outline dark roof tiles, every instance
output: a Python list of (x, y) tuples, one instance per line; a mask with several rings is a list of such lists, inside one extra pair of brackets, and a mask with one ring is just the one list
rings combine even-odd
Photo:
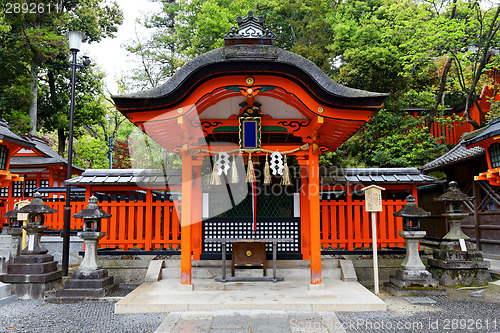
[[(346, 184), (347, 182), (357, 184), (422, 184), (435, 182), (434, 178), (422, 174), (415, 168), (322, 168), (321, 173), (321, 183), (325, 185), (334, 184)], [(67, 184), (78, 185), (124, 185), (139, 184), (152, 186), (157, 185), (181, 185), (182, 181), (181, 170), (167, 170), (165, 174), (163, 169), (88, 169), (80, 176), (66, 181)]]
[(483, 156), (485, 153), (484, 148), (480, 147), (475, 147), (467, 149), (464, 141), (461, 141), (453, 148), (447, 153), (432, 161), (419, 168), (421, 171), (425, 173), (441, 169), (445, 167), (449, 166), (469, 160), (478, 157)]

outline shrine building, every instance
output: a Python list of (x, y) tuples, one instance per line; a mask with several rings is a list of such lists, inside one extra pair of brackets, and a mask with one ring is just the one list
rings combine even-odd
[[(319, 155), (336, 149), (374, 115), (382, 106), (388, 94), (363, 91), (342, 86), (331, 79), (309, 60), (275, 46), (275, 36), (268, 27), (263, 27), (263, 19), (254, 17), (251, 11), (247, 17), (237, 19), (239, 27), (234, 27), (225, 37), (225, 46), (197, 57), (186, 64), (160, 88), (123, 96), (112, 96), (118, 110), (150, 137), (169, 151), (182, 155), (181, 215), (181, 284), (191, 284), (191, 264), (194, 239), (207, 236), (278, 237), (280, 229), (295, 230), (296, 234), (285, 234), (297, 238), (296, 242), (282, 245), (292, 251), (303, 251), (299, 246), (299, 234), (307, 235), (306, 248), (311, 270), (311, 284), (321, 284), (320, 201), (320, 184)], [(241, 190), (248, 195), (239, 200), (229, 196), (229, 202), (235, 203), (234, 208), (222, 209), (218, 221), (206, 219), (201, 228), (202, 215), (210, 216), (211, 207), (200, 209), (202, 198), (202, 167), (207, 160), (215, 162), (214, 167), (210, 162), (211, 177), (210, 186), (221, 187), (222, 191), (213, 190), (210, 194), (215, 200), (220, 191), (225, 193), (232, 180), (232, 168), (238, 171), (237, 183), (248, 182)], [(279, 184), (292, 190), (289, 209), (283, 209), (272, 217), (259, 218), (258, 210), (276, 208), (283, 195), (264, 195), (267, 164), (271, 168), (272, 176), (266, 175), (269, 185)], [(292, 185), (287, 164), (299, 165), (296, 176), (301, 181)], [(248, 212), (235, 212), (245, 201), (252, 203)]]

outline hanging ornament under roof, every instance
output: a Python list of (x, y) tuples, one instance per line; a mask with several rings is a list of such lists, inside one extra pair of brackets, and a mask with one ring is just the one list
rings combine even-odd
[(275, 176), (279, 175), (283, 175), (284, 166), (282, 158), (282, 155), (278, 152), (276, 151), (271, 154), (270, 169), (272, 170), (272, 174)]
[(230, 169), (230, 165), (229, 154), (226, 152), (219, 152), (217, 160), (215, 164), (217, 169), (218, 175), (221, 176), (223, 172), (226, 176), (229, 169)]

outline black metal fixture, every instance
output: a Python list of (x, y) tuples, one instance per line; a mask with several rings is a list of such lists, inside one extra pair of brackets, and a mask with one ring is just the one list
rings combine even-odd
[[(90, 59), (86, 56), (84, 56), (83, 64), (77, 64), (77, 54), (80, 50), (82, 41), (84, 36), (81, 32), (73, 31), (68, 32), (69, 46), (72, 53), (72, 69), (71, 92), (70, 108), (69, 129), (68, 158), (67, 179), (70, 179), (72, 175), (72, 165), (73, 143), (74, 110), (75, 104), (75, 93), (76, 71), (76, 67), (87, 67), (90, 63)], [(71, 206), (71, 186), (66, 184), (66, 202), (64, 212), (63, 241), (62, 264), (62, 268), (64, 276), (68, 276), (69, 260), (70, 234)]]

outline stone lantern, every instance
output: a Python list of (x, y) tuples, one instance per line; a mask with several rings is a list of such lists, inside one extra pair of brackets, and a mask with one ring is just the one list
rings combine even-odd
[(475, 243), (470, 242), (468, 236), (464, 234), (461, 228), (462, 220), (470, 214), (463, 211), (463, 203), (472, 198), (460, 191), (456, 182), (452, 181), (449, 185), (448, 191), (434, 200), (444, 202), (445, 206), (445, 213), (441, 215), (446, 218), (449, 224), (449, 231), (444, 237), (438, 248), (433, 250), (433, 258), (428, 258), (429, 269), (433, 276), (442, 285), (451, 287), (459, 285), (463, 286), (482, 285), (491, 281), (491, 276), (488, 271), (489, 266), (489, 262), (484, 261), (482, 252), (477, 250)]
[(441, 295), (446, 292), (442, 289), (438, 289), (438, 281), (432, 278), (431, 273), (427, 271), (419, 255), (419, 245), (420, 241), (427, 233), (420, 230), (420, 219), (429, 216), (431, 213), (417, 206), (415, 197), (410, 195), (406, 198), (407, 204), (397, 212), (393, 213), (394, 217), (403, 217), (403, 230), (397, 233), (405, 239), (406, 251), (406, 256), (400, 268), (396, 270), (396, 274), (390, 276), (390, 282), (384, 283), (385, 288), (392, 294), (397, 296), (420, 295)]
[(83, 225), (83, 230), (76, 234), (85, 241), (85, 252), (84, 257), (77, 271), (73, 272), (70, 279), (66, 281), (63, 289), (47, 292), (45, 301), (51, 303), (62, 303), (73, 302), (96, 299), (103, 297), (116, 288), (112, 276), (108, 276), (107, 270), (102, 268), (97, 256), (97, 245), (100, 239), (105, 236), (105, 233), (100, 231), (101, 219), (113, 216), (99, 208), (97, 204), (98, 200), (95, 196), (91, 196), (88, 200), (87, 208), (73, 215), (74, 218), (80, 218), (84, 220)]
[(11, 252), (11, 257), (10, 255), (11, 261), (15, 257), (20, 255), (21, 248), (22, 226), (22, 221), (18, 220), (18, 215), (19, 211), (16, 209), (12, 209), (14, 210), (9, 211), (2, 216), (9, 219), (9, 226), (7, 232), (12, 238), (12, 243), (13, 241)]
[(105, 236), (105, 233), (100, 231), (101, 227), (101, 218), (109, 218), (113, 215), (107, 213), (98, 207), (97, 203), (98, 199), (94, 196), (91, 196), (88, 200), (89, 203), (86, 209), (84, 209), (72, 216), (75, 218), (81, 218), (84, 220), (83, 231), (77, 233), (77, 235), (84, 240), (85, 246), (85, 253), (84, 258), (78, 269), (80, 271), (93, 271), (102, 268), (97, 259), (97, 244), (100, 239)]
[(18, 216), (19, 210), (15, 208), (15, 209), (12, 210), (7, 212), (3, 215), (4, 218), (8, 218), (9, 220), (9, 228), (12, 229), (22, 229), (22, 221), (18, 220)]
[[(44, 297), (46, 291), (59, 287), (61, 283), (62, 271), (58, 269), (58, 264), (53, 255), (49, 255), (47, 250), (40, 245), (40, 240), (43, 232), (50, 227), (43, 225), (46, 213), (54, 213), (57, 211), (42, 203), (41, 194), (37, 192), (29, 204), (24, 206), (19, 209), (16, 215), (16, 219), (22, 214), (26, 215), (27, 225), (21, 227), (27, 232), (28, 244), (12, 262), (7, 265), (7, 274), (0, 275), (0, 281), (12, 284), (18, 299), (39, 299)], [(10, 211), (8, 215), (12, 219), (10, 225), (20, 227), (13, 219)], [(20, 229), (20, 228), (11, 228), (11, 230)]]
[(40, 245), (41, 234), (50, 227), (43, 225), (45, 220), (45, 214), (50, 213), (50, 214), (58, 212), (57, 211), (44, 204), (40, 193), (36, 192), (33, 198), (29, 204), (19, 209), (19, 213), (23, 213), (27, 214), (27, 224), (28, 225), (21, 227), (27, 231), (28, 244), (26, 248), (21, 251), (22, 254), (44, 254), (49, 251)]
[(449, 183), (448, 191), (437, 198), (433, 199), (436, 201), (442, 201), (445, 205), (445, 214), (442, 214), (447, 220), (449, 224), (449, 232), (442, 238), (446, 240), (454, 240), (458, 241), (460, 239), (469, 240), (470, 238), (462, 231), (461, 226), (462, 220), (469, 215), (468, 213), (463, 211), (463, 204), (472, 198), (460, 191), (457, 182), (453, 181)]

